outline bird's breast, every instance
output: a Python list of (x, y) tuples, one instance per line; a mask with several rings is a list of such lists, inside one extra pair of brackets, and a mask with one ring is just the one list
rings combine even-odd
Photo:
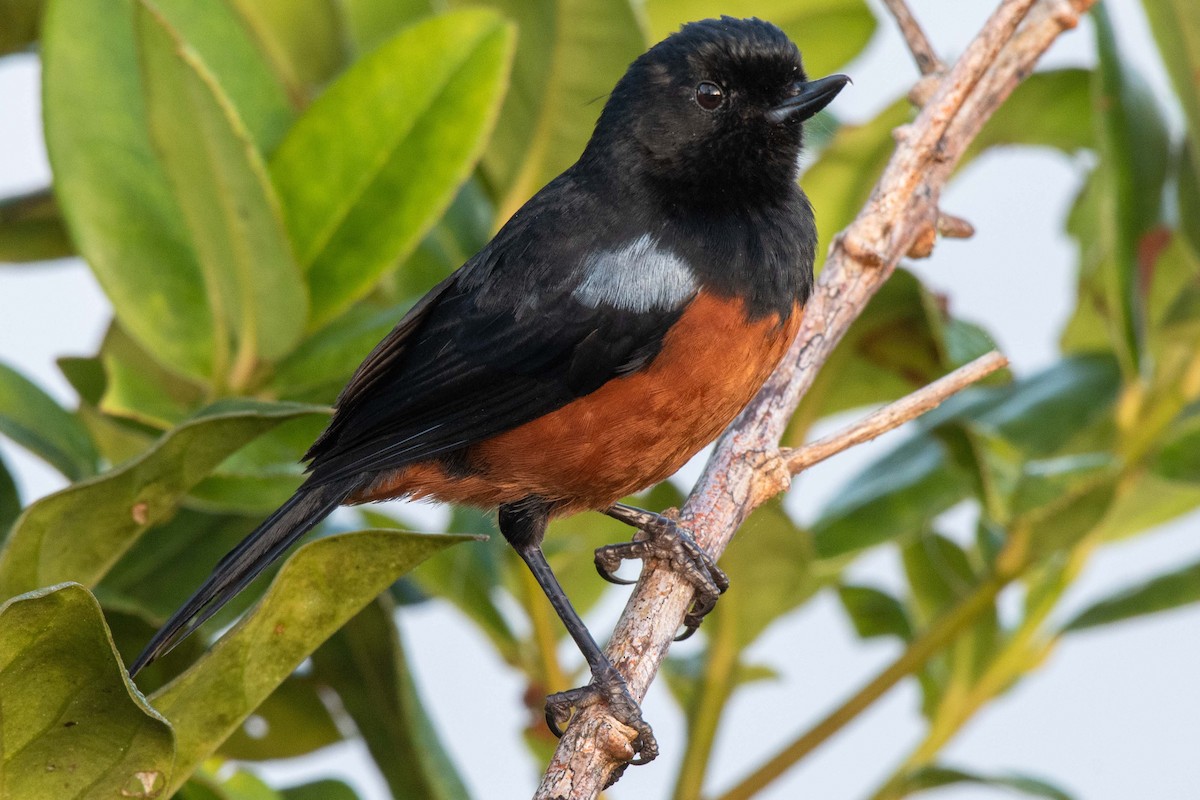
[(720, 433), (757, 391), (783, 355), (798, 329), (802, 310), (798, 306), (785, 319), (773, 314), (751, 319), (742, 300), (701, 291), (666, 335), (660, 353), (640, 371), (611, 380), (595, 391), (551, 413), (468, 448), (462, 460), (462, 468), (452, 470), (438, 461), (413, 464), (377, 483), (367, 500), (404, 495), (491, 507), (535, 494), (556, 503), (556, 515), (607, 506), (627, 495), (666, 479)]

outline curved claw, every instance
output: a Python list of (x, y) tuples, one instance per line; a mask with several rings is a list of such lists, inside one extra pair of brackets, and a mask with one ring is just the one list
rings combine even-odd
[(601, 578), (610, 583), (617, 585), (634, 585), (637, 581), (622, 578), (609, 571), (601, 562), (600, 557), (597, 555), (595, 562), (596, 569)]

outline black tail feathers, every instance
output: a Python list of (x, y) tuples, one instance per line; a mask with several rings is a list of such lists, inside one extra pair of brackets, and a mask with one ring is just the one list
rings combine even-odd
[(331, 484), (313, 486), (306, 484), (218, 563), (210, 577), (163, 626), (154, 636), (130, 668), (130, 674), (135, 675), (148, 664), (169, 651), (217, 612), (301, 537), (313, 528), (359, 488), (359, 482), (342, 481)]

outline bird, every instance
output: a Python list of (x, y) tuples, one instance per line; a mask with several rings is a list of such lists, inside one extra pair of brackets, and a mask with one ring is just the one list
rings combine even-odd
[(812, 207), (798, 184), (804, 122), (826, 107), (850, 80), (842, 74), (808, 80), (798, 48), (780, 28), (764, 20), (723, 17), (688, 23), (635, 59), (610, 93), (580, 158), (519, 208), (480, 251), (421, 298), (364, 360), (337, 399), (330, 422), (305, 455), (308, 474), (296, 493), (218, 563), (209, 578), (156, 633), (131, 668), (132, 674), (176, 646), (338, 506), (401, 498), (424, 499), (498, 509), (498, 528), (531, 571), (590, 666), (591, 683), (547, 697), (546, 720), (555, 735), (583, 707), (598, 703), (635, 731), (633, 764), (655, 759), (659, 747), (626, 683), (580, 620), (540, 548), (550, 519), (600, 510), (642, 531), (634, 540), (597, 549), (596, 568), (609, 581), (625, 583), (613, 573), (624, 559), (653, 559), (680, 571), (696, 589), (683, 634), (690, 635), (729, 584), (725, 575), (674, 517), (625, 505), (621, 499), (667, 479), (728, 426), (778, 364), (798, 330), (812, 286), (817, 237)]

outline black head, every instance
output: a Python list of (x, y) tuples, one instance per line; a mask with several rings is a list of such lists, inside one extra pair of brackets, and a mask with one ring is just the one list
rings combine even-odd
[(677, 196), (704, 202), (741, 201), (792, 191), (802, 140), (802, 123), (826, 106), (849, 80), (840, 74), (809, 82), (803, 69), (799, 50), (778, 27), (758, 19), (724, 17), (689, 23), (639, 57), (615, 87), (598, 122), (587, 154), (617, 161), (609, 166)]

